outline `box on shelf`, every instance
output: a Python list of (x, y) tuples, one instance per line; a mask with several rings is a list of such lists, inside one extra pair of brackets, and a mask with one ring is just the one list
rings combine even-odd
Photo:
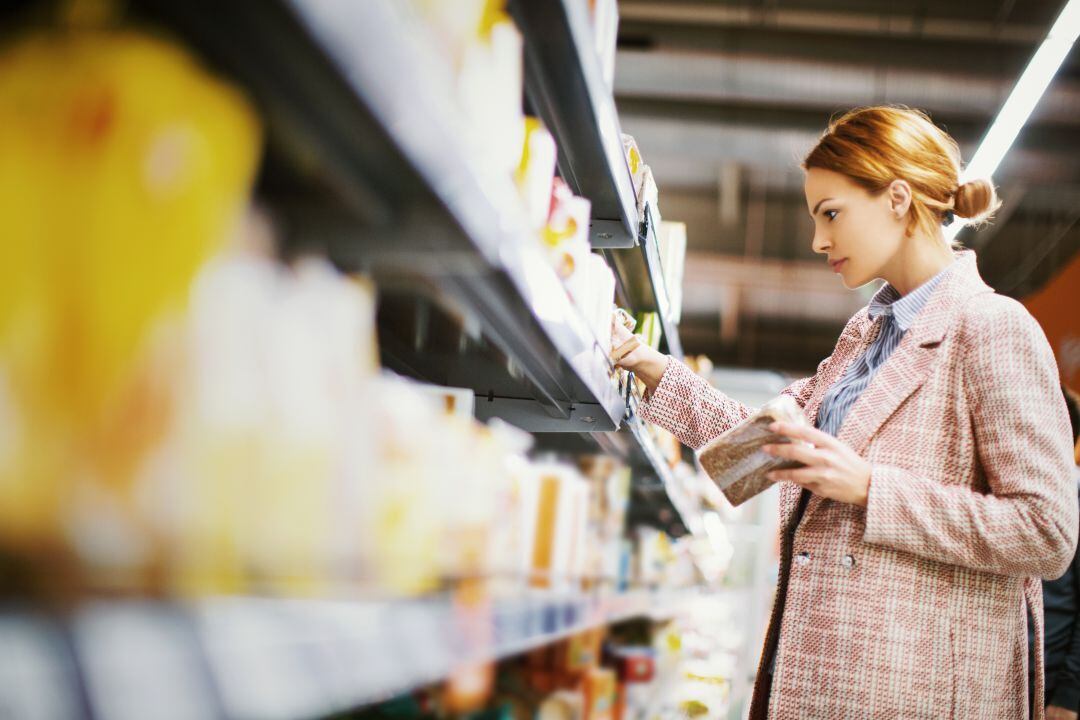
[(682, 296), (687, 240), (685, 223), (666, 221), (661, 221), (658, 228), (659, 254), (662, 265), (670, 310), (670, 322), (677, 324), (681, 321)]
[(522, 107), (523, 87), (523, 38), (510, 17), (503, 12), (481, 26), (475, 39), (465, 47), (458, 82), (459, 102), (464, 114), (464, 122), (470, 136), (473, 159), (501, 174), (512, 175), (519, 163), (520, 153), (526, 139), (526, 124)]
[(619, 17), (616, 0), (590, 0), (591, 15), (596, 49), (600, 62), (601, 72), (605, 88), (610, 93), (613, 89)]
[(654, 349), (658, 349), (662, 336), (662, 326), (660, 322), (658, 313), (654, 312), (643, 312), (636, 315), (636, 326), (637, 334), (641, 336), (646, 344)]
[(228, 237), (251, 192), (262, 142), (255, 110), (239, 92), (207, 72), (191, 54), (169, 41), (136, 31), (32, 33), (7, 42), (0, 57), (0, 198), (5, 240), (0, 243), (0, 383), (6, 432), (0, 459), (0, 550), (31, 556), (54, 569), (53, 582), (78, 582), (76, 573), (58, 569), (85, 560), (113, 581), (153, 587), (162, 556), (160, 531), (141, 517), (145, 475), (176, 416), (172, 378), (183, 371), (177, 363), (189, 285), (198, 268)]
[(562, 590), (569, 589), (575, 580), (579, 579), (584, 568), (589, 487), (576, 471), (564, 465), (536, 465), (535, 470), (539, 477), (536, 530), (530, 572), (530, 584), (534, 587)]
[(470, 159), (482, 169), (503, 176), (510, 176), (517, 167), (525, 134), (525, 120), (522, 108), (523, 86), (523, 41), (520, 32), (506, 11), (504, 0), (413, 0), (408, 5), (416, 14), (416, 33), (434, 47), (434, 56), (443, 61), (443, 65), (431, 71), (446, 74), (445, 82), (451, 85), (452, 100), (461, 116), (456, 124), (470, 153)]
[(556, 174), (557, 151), (555, 140), (539, 119), (528, 116), (525, 121), (525, 136), (519, 165), (515, 174), (515, 181), (522, 198), (529, 228), (535, 232), (540, 232), (548, 221), (552, 203), (552, 188)]
[(650, 208), (653, 223), (658, 227), (661, 220), (658, 199), (658, 189), (650, 167), (643, 161), (642, 156), (635, 139), (626, 133), (622, 135), (624, 151), (627, 161), (637, 202), (638, 218), (638, 224), (646, 222), (646, 207)]

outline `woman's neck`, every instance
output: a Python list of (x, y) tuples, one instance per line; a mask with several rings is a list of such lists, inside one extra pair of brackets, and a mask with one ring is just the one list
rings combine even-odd
[(902, 244), (899, 251), (882, 273), (882, 278), (899, 292), (901, 296), (906, 295), (931, 279), (954, 261), (953, 253), (942, 237), (932, 237), (921, 235), (915, 235)]

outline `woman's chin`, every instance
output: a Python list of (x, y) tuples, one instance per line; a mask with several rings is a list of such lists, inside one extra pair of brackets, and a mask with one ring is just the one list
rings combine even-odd
[(860, 276), (855, 276), (849, 272), (841, 273), (841, 279), (844, 286), (850, 290), (855, 290), (872, 281), (874, 278), (864, 278)]

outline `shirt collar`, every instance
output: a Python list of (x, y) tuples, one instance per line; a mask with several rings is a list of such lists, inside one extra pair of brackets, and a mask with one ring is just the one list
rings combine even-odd
[(877, 292), (869, 304), (868, 311), (870, 318), (874, 320), (883, 315), (891, 315), (899, 328), (903, 331), (907, 331), (925, 305), (935, 288), (952, 267), (954, 263), (949, 265), (928, 281), (906, 295), (901, 296), (893, 286), (886, 284)]

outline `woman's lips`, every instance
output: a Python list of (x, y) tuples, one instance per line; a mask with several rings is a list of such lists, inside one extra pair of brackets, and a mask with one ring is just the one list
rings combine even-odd
[(847, 261), (846, 258), (829, 262), (834, 272), (839, 272)]

